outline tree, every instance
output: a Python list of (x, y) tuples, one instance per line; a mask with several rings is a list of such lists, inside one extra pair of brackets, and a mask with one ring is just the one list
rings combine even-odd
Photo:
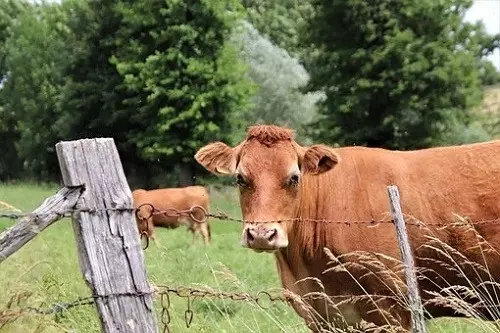
[(45, 4), (33, 5), (28, 9), (21, 12), (10, 26), (10, 33), (4, 45), (5, 51), (4, 64), (8, 74), (3, 84), (2, 93), (3, 99), (2, 114), (11, 116), (7, 127), (16, 131), (15, 141), (16, 151), (27, 175), (37, 179), (46, 179), (58, 175), (58, 166), (54, 148), (55, 143), (60, 139), (60, 131), (56, 124), (60, 116), (59, 100), (61, 88), (64, 82), (64, 78), (60, 69), (67, 58), (65, 41), (68, 31), (64, 23), (65, 13), (62, 7), (56, 4)]
[(30, 8), (27, 2), (19, 0), (5, 0), (0, 3), (0, 141), (2, 144), (2, 153), (0, 156), (0, 180), (5, 181), (19, 176), (22, 169), (22, 164), (21, 160), (18, 156), (15, 145), (16, 142), (19, 138), (19, 132), (16, 126), (16, 117), (14, 111), (4, 108), (8, 98), (3, 88), (7, 79), (8, 73), (8, 69), (6, 65), (6, 57), (8, 53), (7, 48), (7, 42), (9, 39), (12, 31), (11, 27), (17, 17), (25, 10)]
[(136, 144), (143, 158), (150, 160), (161, 160), (165, 168), (176, 165), (181, 167), (181, 185), (193, 184), (194, 167), (193, 156), (197, 148), (205, 142), (213, 140), (228, 140), (237, 125), (232, 120), (245, 111), (248, 105), (248, 98), (252, 91), (250, 83), (244, 79), (246, 67), (238, 60), (236, 50), (229, 41), (232, 28), (241, 15), (237, 0), (212, 1), (208, 0), (172, 0), (167, 2), (160, 0), (146, 1), (122, 1), (117, 8), (124, 18), (117, 36), (117, 52), (113, 61), (122, 77), (129, 96), (123, 100), (135, 126), (128, 133), (128, 139)]
[(312, 121), (316, 114), (316, 103), (325, 95), (321, 92), (317, 92), (304, 94), (299, 90), (306, 85), (309, 79), (309, 75), (301, 64), (286, 51), (280, 48), (264, 37), (248, 22), (242, 21), (233, 37), (237, 44), (241, 44), (241, 52), (242, 56), (248, 64), (248, 75), (258, 88), (257, 92), (252, 98), (252, 108), (246, 113), (245, 122), (249, 124), (262, 123), (283, 125), (296, 129), (298, 138), (305, 142), (307, 138), (303, 125)]
[(480, 102), (482, 94), (478, 61), (482, 40), (474, 37), (486, 35), (479, 25), (464, 23), (463, 17), (465, 12), (472, 4), (471, 0), (416, 1), (408, 0), (380, 0), (376, 1), (354, 0), (314, 0), (315, 15), (309, 22), (302, 35), (309, 48), (309, 57), (303, 59), (311, 76), (309, 90), (324, 90), (327, 98), (319, 107), (320, 117), (311, 128), (316, 139), (328, 142), (337, 142), (344, 145), (365, 145), (405, 149), (429, 146), (443, 141), (446, 133), (457, 123), (466, 125), (475, 119), (469, 110)]
[(72, 52), (68, 63), (64, 69), (66, 81), (61, 98), (61, 108), (65, 111), (59, 122), (59, 126), (65, 134), (65, 139), (69, 140), (87, 137), (113, 137), (117, 146), (123, 165), (131, 186), (151, 187), (155, 185), (152, 178), (157, 169), (157, 163), (141, 159), (140, 154), (134, 142), (130, 140), (129, 133), (138, 126), (134, 121), (133, 116), (135, 112), (124, 107), (123, 101), (127, 96), (127, 92), (123, 85), (123, 79), (111, 59), (117, 53), (116, 35), (122, 23), (122, 17), (116, 9), (117, 0), (85, 0), (79, 1), (68, 21), (68, 25), (74, 36), (72, 40), (68, 42), (68, 47)]
[(299, 55), (302, 50), (300, 43), (299, 32), (301, 27), (313, 14), (314, 10), (310, 0), (242, 0), (242, 3), (246, 10), (246, 18), (260, 33), (275, 44), (288, 52), (293, 56)]
[(483, 59), (480, 59), (479, 62), (478, 66), (480, 70), (480, 77), (482, 85), (486, 86), (495, 85), (499, 83), (500, 83), (500, 73), (496, 68), (491, 62), (491, 61)]

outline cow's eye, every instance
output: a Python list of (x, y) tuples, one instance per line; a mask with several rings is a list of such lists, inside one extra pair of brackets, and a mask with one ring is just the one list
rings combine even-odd
[(236, 182), (238, 186), (243, 187), (244, 187), (248, 184), (247, 183), (244, 179), (239, 173), (236, 178)]
[(292, 175), (289, 180), (289, 186), (297, 186), (299, 182), (299, 175)]

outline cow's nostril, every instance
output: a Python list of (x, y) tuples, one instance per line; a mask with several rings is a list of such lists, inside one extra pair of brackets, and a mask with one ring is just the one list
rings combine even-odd
[(251, 232), (250, 229), (248, 229), (246, 230), (247, 236), (247, 240), (251, 242), (254, 241), (254, 237)]
[(268, 239), (271, 243), (277, 236), (277, 230), (275, 229), (274, 228), (271, 234), (268, 238)]

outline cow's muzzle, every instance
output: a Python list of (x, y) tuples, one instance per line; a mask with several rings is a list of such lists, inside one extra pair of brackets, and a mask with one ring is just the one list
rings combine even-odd
[(278, 227), (256, 226), (248, 226), (244, 228), (242, 238), (242, 246), (255, 250), (257, 252), (273, 252), (281, 248), (284, 248), (288, 246), (288, 240), (282, 229)]

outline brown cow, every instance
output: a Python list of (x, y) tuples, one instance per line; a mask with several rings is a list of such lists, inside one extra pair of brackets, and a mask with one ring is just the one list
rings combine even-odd
[(201, 186), (190, 186), (182, 188), (170, 188), (156, 189), (147, 191), (143, 189), (137, 189), (132, 192), (134, 205), (135, 208), (140, 207), (136, 218), (140, 234), (147, 229), (149, 237), (158, 243), (154, 232), (154, 226), (169, 228), (176, 228), (183, 224), (187, 226), (189, 231), (193, 233), (193, 244), (195, 240), (196, 233), (201, 233), (205, 244), (209, 244), (211, 240), (211, 236), (210, 225), (208, 221), (200, 223), (204, 218), (204, 214), (200, 209), (196, 208), (192, 210), (192, 216), (186, 216), (178, 217), (165, 214), (152, 214), (152, 206), (142, 204), (150, 204), (158, 211), (166, 211), (171, 209), (178, 210), (189, 210), (194, 206), (199, 206), (208, 211), (209, 207), (209, 195), (207, 190)]
[[(355, 147), (331, 148), (324, 145), (300, 146), (295, 142), (292, 130), (270, 125), (250, 127), (244, 141), (233, 149), (222, 142), (209, 143), (196, 153), (195, 159), (208, 170), (216, 174), (235, 176), (239, 187), (241, 208), (245, 223), (242, 235), (242, 245), (254, 250), (274, 253), (283, 287), (299, 295), (322, 290), (317, 281), (321, 281), (326, 295), (332, 296), (331, 301), (306, 299), (307, 303), (292, 302), (293, 307), (313, 331), (335, 327), (342, 330), (362, 322), (410, 329), (410, 313), (405, 305), (393, 297), (379, 297), (383, 295), (404, 297), (406, 287), (400, 283), (404, 278), (401, 266), (394, 258), (400, 261), (400, 254), (388, 203), (387, 186), (393, 184), (399, 187), (403, 212), (417, 221), (444, 224), (446, 228), (430, 225), (423, 227), (407, 222), (409, 235), (417, 266), (425, 268), (420, 271), (420, 290), (428, 316), (458, 316), (452, 309), (430, 302), (432, 291), (437, 292), (450, 285), (462, 285), (469, 286), (482, 280), (500, 280), (500, 222), (475, 224), (476, 233), (455, 223), (456, 214), (465, 215), (473, 221), (498, 219), (500, 212), (500, 141), (409, 151), (393, 151), (377, 148)], [(445, 253), (454, 259), (465, 258), (478, 265), (468, 264), (452, 269), (453, 262), (445, 267)], [(499, 309), (489, 311), (483, 307), (478, 312), (488, 320), (500, 315)], [(494, 251), (486, 251), (476, 245), (481, 237), (492, 245)], [(328, 223), (328, 221), (388, 221), (372, 226), (368, 223)], [(358, 302), (337, 302), (348, 295), (361, 295)], [(333, 258), (338, 266), (333, 270), (328, 264)], [(460, 251), (461, 255), (445, 247), (445, 243)], [(382, 265), (369, 262), (377, 258)], [(339, 312), (343, 318), (338, 322)]]

